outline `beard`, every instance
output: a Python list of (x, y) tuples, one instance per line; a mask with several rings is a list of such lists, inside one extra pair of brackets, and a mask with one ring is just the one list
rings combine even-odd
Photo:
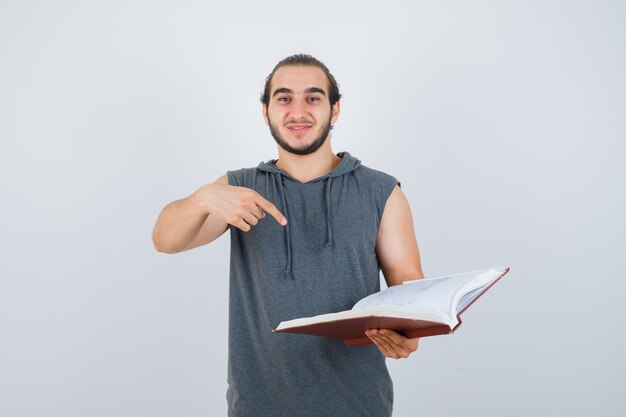
[(330, 131), (332, 127), (330, 121), (330, 116), (327, 122), (323, 127), (318, 137), (309, 144), (301, 148), (295, 148), (290, 145), (283, 139), (278, 130), (272, 123), (268, 114), (269, 127), (272, 136), (280, 147), (288, 152), (299, 155), (307, 155), (315, 152), (324, 144), (328, 137)]

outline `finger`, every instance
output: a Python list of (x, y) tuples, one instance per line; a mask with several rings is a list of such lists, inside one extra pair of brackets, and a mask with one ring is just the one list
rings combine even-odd
[(265, 213), (259, 206), (255, 204), (253, 214), (259, 219), (261, 219), (265, 217)]
[(391, 345), (380, 335), (379, 330), (375, 329), (374, 328), (371, 332), (373, 338), (376, 340), (377, 344), (386, 354), (385, 356), (393, 358), (397, 358), (396, 356), (395, 350), (392, 345)]
[(386, 348), (379, 342), (378, 337), (371, 334), (368, 334), (368, 336), (372, 341), (379, 349), (383, 355), (387, 357), (390, 355)]
[(238, 218), (240, 219), (231, 222), (229, 223), (236, 227), (245, 232), (248, 232), (251, 228), (251, 226), (245, 222), (242, 218)]
[(390, 343), (388, 339), (379, 334), (375, 337), (377, 337), (380, 344), (385, 348), (388, 353), (389, 351), (389, 357), (396, 359), (400, 358), (396, 348), (396, 346), (392, 343)]
[(380, 329), (379, 332), (380, 335), (385, 337), (393, 342), (397, 344), (402, 345), (407, 338), (404, 336), (392, 330), (388, 329)]
[(258, 195), (255, 201), (257, 205), (274, 217), (279, 224), (283, 225), (283, 226), (287, 224), (287, 220), (283, 214), (270, 202), (264, 198), (262, 196)]
[(243, 212), (241, 216), (244, 221), (251, 226), (255, 226), (258, 222), (259, 219), (256, 216), (249, 212)]
[(380, 335), (387, 338), (391, 342), (404, 348), (410, 349), (413, 344), (410, 339), (403, 335), (399, 333), (389, 329), (380, 329), (379, 331)]
[(387, 356), (387, 352), (385, 348), (382, 346), (380, 344), (377, 337), (373, 335), (372, 331), (370, 330), (369, 330), (365, 332), (366, 334), (379, 349), (383, 355)]
[(265, 215), (263, 211), (258, 205), (254, 204), (252, 204), (249, 209), (251, 214), (258, 220), (259, 219), (261, 219), (265, 217)]
[(384, 343), (387, 343), (389, 347), (388, 349), (392, 350), (396, 356), (396, 358), (405, 358), (410, 355), (411, 351), (406, 344), (408, 339), (403, 336), (396, 333), (398, 337), (394, 338), (390, 337), (390, 332), (395, 333), (395, 332), (387, 330), (381, 331), (380, 330), (379, 334)]

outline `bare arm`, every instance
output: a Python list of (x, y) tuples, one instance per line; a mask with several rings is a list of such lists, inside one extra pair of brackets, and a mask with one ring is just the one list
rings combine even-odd
[(385, 205), (376, 244), (376, 251), (380, 266), (388, 286), (398, 285), (407, 279), (423, 278), (420, 255), (416, 239), (410, 206), (400, 187), (396, 185)]
[[(191, 249), (211, 242), (219, 237), (228, 229), (229, 225), (226, 221), (211, 215), (198, 197), (198, 191), (185, 198), (174, 201), (166, 206), (161, 212), (154, 227), (152, 235), (153, 245), (157, 251), (167, 253), (176, 253)], [(227, 174), (217, 179), (214, 183), (228, 184)]]
[(152, 234), (153, 245), (158, 252), (177, 253), (210, 243), (220, 236), (232, 225), (244, 231), (249, 231), (267, 211), (281, 224), (286, 224), (286, 220), (276, 207), (253, 190), (245, 187), (232, 186), (228, 184), (228, 178), (225, 174), (212, 183), (205, 185), (189, 196), (183, 199), (174, 201), (166, 206), (159, 215)]
[[(424, 278), (417, 242), (415, 237), (411, 211), (407, 200), (400, 187), (396, 186), (387, 200), (382, 217), (376, 244), (376, 251), (380, 266), (389, 287), (401, 284), (408, 279)], [(384, 356), (397, 359), (406, 358), (418, 349), (419, 338), (408, 338), (390, 329), (371, 329), (366, 331), (366, 335), (375, 343)]]

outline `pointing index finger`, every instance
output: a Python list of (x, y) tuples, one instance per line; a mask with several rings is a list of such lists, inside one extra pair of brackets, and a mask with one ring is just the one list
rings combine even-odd
[(259, 195), (258, 200), (257, 198), (256, 204), (275, 218), (277, 222), (283, 226), (287, 224), (287, 220), (283, 214), (270, 202), (261, 196)]

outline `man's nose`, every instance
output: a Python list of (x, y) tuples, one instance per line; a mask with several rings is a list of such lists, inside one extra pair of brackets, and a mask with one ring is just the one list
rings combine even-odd
[(306, 103), (300, 100), (294, 100), (293, 102), (292, 109), (292, 113), (293, 117), (298, 119), (305, 118), (307, 114), (307, 110)]

